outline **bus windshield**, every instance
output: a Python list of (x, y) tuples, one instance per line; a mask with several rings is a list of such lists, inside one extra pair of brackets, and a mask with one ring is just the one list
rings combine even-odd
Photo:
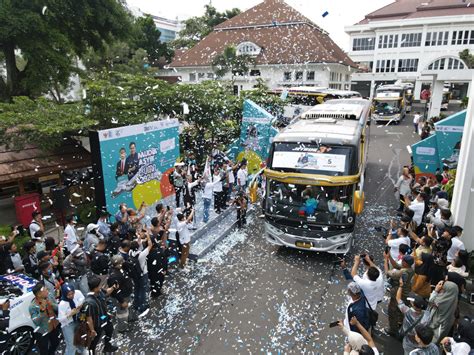
[(400, 101), (394, 100), (377, 100), (376, 102), (375, 109), (375, 113), (383, 113), (387, 114), (398, 113), (400, 112)]
[(269, 166), (274, 170), (286, 172), (291, 172), (338, 176), (348, 175), (353, 174), (357, 164), (352, 161), (352, 156), (356, 157), (353, 146), (339, 146), (319, 144), (311, 144), (279, 142), (275, 142), (273, 146), (273, 155)]
[(351, 224), (354, 220), (352, 210), (352, 200), (354, 185), (330, 187), (292, 184), (284, 183), (276, 180), (270, 179), (267, 185), (267, 200), (265, 206), (266, 213), (273, 218), (280, 218), (309, 223), (338, 225)]

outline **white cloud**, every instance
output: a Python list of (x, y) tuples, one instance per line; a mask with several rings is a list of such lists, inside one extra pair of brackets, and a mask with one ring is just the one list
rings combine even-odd
[[(363, 19), (365, 15), (378, 9), (394, 1), (392, 0), (323, 0), (286, 0), (287, 4), (293, 7), (328, 32), (333, 40), (343, 49), (347, 51), (349, 48), (349, 37), (344, 31), (344, 26), (351, 25), (356, 23)], [(168, 18), (173, 19), (177, 17), (181, 20), (194, 16), (198, 16), (204, 13), (204, 5), (208, 4), (210, 0), (176, 0), (172, 1), (154, 0), (126, 0), (129, 5), (138, 7), (143, 12)], [(222, 11), (236, 7), (244, 11), (260, 3), (263, 0), (241, 0), (237, 1), (221, 0), (212, 0), (212, 5), (216, 7), (218, 11)], [(323, 18), (322, 15), (327, 10), (329, 14)]]

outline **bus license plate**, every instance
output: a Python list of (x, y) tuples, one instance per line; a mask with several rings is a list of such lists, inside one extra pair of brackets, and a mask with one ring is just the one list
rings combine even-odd
[(297, 247), (304, 248), (310, 248), (312, 247), (312, 243), (310, 242), (308, 242), (296, 241), (295, 244)]

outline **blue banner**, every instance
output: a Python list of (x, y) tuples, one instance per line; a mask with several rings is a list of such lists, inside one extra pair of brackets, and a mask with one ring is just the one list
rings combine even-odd
[(438, 169), (440, 168), (439, 164), (438, 151), (437, 140), (435, 135), (433, 135), (419, 142), (412, 145), (412, 150), (413, 162), (415, 169), (415, 174), (418, 176), (426, 175), (430, 176), (435, 174)]
[(260, 164), (268, 158), (269, 151), (272, 139), (279, 131), (272, 127), (272, 122), (275, 117), (252, 101), (247, 99), (244, 103), (243, 108), (243, 117), (241, 127), (241, 135), (238, 143), (231, 148), (230, 156), (240, 162), (244, 157), (248, 162), (248, 170), (249, 174), (255, 174), (260, 168)]
[(105, 200), (107, 210), (112, 213), (116, 212), (120, 203), (125, 203), (130, 207), (137, 209), (141, 206), (142, 202), (150, 206), (169, 196), (174, 192), (169, 180), (169, 174), (179, 156), (179, 122), (175, 120), (162, 120), (148, 123), (105, 130), (98, 132)]
[(441, 167), (445, 165), (452, 169), (456, 169), (458, 160), (466, 115), (466, 109), (448, 117), (436, 123), (435, 122), (435, 127), (438, 150), (439, 164)]

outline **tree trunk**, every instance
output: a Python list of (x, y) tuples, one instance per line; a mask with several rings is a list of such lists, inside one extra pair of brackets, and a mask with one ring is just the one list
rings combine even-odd
[(3, 46), (3, 51), (5, 58), (6, 72), (7, 76), (5, 97), (9, 101), (13, 95), (17, 93), (19, 86), (19, 78), (20, 74), (18, 68), (16, 67), (15, 46), (13, 43), (5, 43)]

